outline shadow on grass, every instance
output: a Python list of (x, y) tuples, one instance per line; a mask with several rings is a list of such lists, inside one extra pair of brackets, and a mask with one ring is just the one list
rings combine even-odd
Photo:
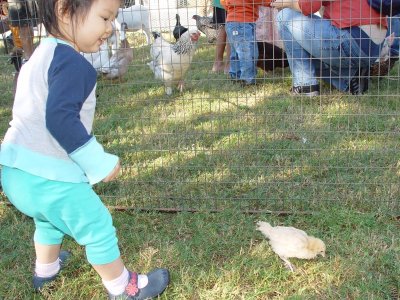
[[(98, 104), (93, 132), (109, 151), (121, 157), (124, 168), (119, 180), (106, 185), (101, 184), (95, 189), (111, 203), (135, 207), (194, 208), (207, 208), (222, 209), (226, 206), (240, 204), (243, 209), (286, 210), (317, 210), (322, 206), (338, 203), (363, 210), (399, 210), (398, 187), (399, 116), (397, 101), (392, 97), (383, 98), (376, 93), (391, 95), (397, 92), (396, 81), (385, 79), (375, 83), (368, 94), (358, 97), (327, 91), (327, 95), (311, 99), (289, 96), (290, 78), (287, 70), (277, 70), (273, 73), (259, 74), (262, 83), (254, 87), (243, 88), (227, 79), (224, 74), (210, 74), (214, 51), (213, 47), (201, 46), (187, 75), (188, 86), (184, 93), (166, 97), (161, 82), (155, 81), (152, 73), (145, 63), (148, 58), (149, 46), (134, 50), (136, 57), (123, 82), (110, 82), (100, 78), (98, 89)], [(5, 133), (11, 110), (11, 98), (7, 100), (9, 89), (1, 103), (2, 128)]]

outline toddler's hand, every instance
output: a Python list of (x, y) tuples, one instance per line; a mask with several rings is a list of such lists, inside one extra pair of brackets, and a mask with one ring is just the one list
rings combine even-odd
[(120, 168), (120, 163), (119, 160), (117, 164), (108, 176), (101, 181), (106, 182), (108, 182), (114, 180), (117, 176), (120, 171), (121, 167)]

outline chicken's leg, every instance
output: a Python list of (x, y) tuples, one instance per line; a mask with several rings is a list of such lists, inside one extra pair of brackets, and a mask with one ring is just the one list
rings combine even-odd
[(295, 269), (294, 265), (290, 263), (290, 262), (287, 258), (283, 257), (280, 256), (281, 259), (284, 263), (285, 267), (289, 269), (290, 271), (294, 272), (295, 270)]
[(182, 80), (181, 79), (178, 83), (178, 89), (182, 94), (184, 87), (184, 81)]

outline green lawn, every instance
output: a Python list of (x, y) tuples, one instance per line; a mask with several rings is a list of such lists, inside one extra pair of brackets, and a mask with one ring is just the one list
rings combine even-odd
[[(123, 258), (130, 269), (145, 272), (157, 267), (167, 267), (171, 273), (171, 284), (161, 299), (349, 299), (398, 299), (400, 270), (399, 220), (386, 216), (360, 213), (336, 207), (326, 211), (310, 215), (291, 215), (284, 217), (266, 214), (254, 215), (244, 214), (236, 210), (229, 210), (219, 213), (175, 213), (113, 212), (113, 218), (118, 231)], [(2, 299), (30, 299), (34, 297), (30, 283), (34, 254), (32, 246), (33, 223), (13, 209), (0, 206), (1, 250), (0, 277), (0, 295)], [(255, 228), (255, 220), (266, 220), (274, 224), (281, 224), (299, 227), (324, 240), (327, 246), (327, 257), (311, 261), (291, 260), (297, 268), (295, 274), (288, 271), (272, 251), (263, 237)], [(35, 299), (106, 299), (106, 294), (99, 278), (86, 262), (84, 249), (68, 238), (64, 244), (64, 248), (71, 250), (74, 255), (58, 280), (44, 291), (42, 298), (36, 295)]]
[[(265, 74), (259, 73), (260, 84), (255, 87), (242, 88), (228, 80), (225, 74), (210, 74), (215, 48), (202, 40), (186, 79), (186, 88), (182, 94), (176, 91), (170, 98), (165, 95), (162, 84), (154, 79), (150, 70), (145, 64), (149, 59), (149, 46), (139, 46), (134, 49), (134, 60), (124, 80), (111, 82), (100, 78), (98, 84), (98, 102), (94, 127), (94, 133), (108, 151), (119, 155), (124, 168), (116, 181), (94, 187), (112, 209), (124, 258), (129, 268), (142, 272), (161, 266), (169, 268), (172, 276), (171, 286), (161, 299), (398, 299), (399, 295), (399, 214), (400, 136), (399, 69), (398, 63), (388, 77), (372, 80), (372, 86), (366, 95), (357, 97), (334, 91), (324, 84), (322, 97), (310, 98), (290, 96), (291, 79), (289, 70), (278, 70)], [(0, 299), (42, 299), (32, 294), (30, 283), (33, 263), (32, 222), (8, 205), (3, 195), (0, 211)], [(329, 256), (313, 261), (293, 260), (298, 272), (292, 274), (284, 267), (255, 227), (257, 219), (298, 227), (325, 240)], [(105, 299), (105, 293), (100, 280), (86, 262), (83, 249), (70, 240), (66, 240), (65, 247), (73, 251), (73, 258), (54, 286), (44, 291), (43, 299)], [(12, 98), (12, 66), (8, 64), (6, 54), (0, 53), (0, 70), (0, 135), (4, 134), (11, 116)], [(179, 213), (160, 213), (159, 210), (183, 211)]]

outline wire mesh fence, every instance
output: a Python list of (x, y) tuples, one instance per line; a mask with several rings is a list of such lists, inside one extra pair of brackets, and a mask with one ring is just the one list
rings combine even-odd
[[(295, 51), (300, 46), (292, 42), (300, 37), (301, 41), (314, 47), (318, 36), (327, 34), (323, 26), (318, 26), (320, 35), (311, 37), (304, 35), (305, 21), (291, 22), (282, 10), (260, 7), (257, 23), (253, 26), (258, 54), (255, 83), (247, 84), (236, 74), (232, 76), (232, 60), (230, 70), (225, 64), (229, 59), (225, 48), (224, 62), (216, 62), (220, 31), (229, 27), (210, 26), (214, 33), (202, 34), (188, 60), (181, 54), (174, 63), (175, 71), (188, 67), (180, 83), (179, 78), (174, 80), (169, 94), (165, 82), (165, 73), (157, 78), (157, 69), (153, 64), (155, 47), (161, 57), (178, 43), (173, 34), (179, 14), (181, 26), (191, 29), (200, 29), (193, 15), (204, 17), (202, 21), (212, 23), (214, 13), (211, 1), (144, 1), (124, 1), (119, 15), (120, 23), (127, 23), (127, 30), (117, 25), (115, 37), (103, 50), (102, 60), (98, 66), (97, 105), (93, 133), (109, 152), (119, 156), (123, 167), (117, 181), (95, 185), (95, 189), (109, 206), (124, 209), (156, 209), (165, 211), (196, 210), (214, 211), (232, 207), (245, 211), (280, 211), (297, 212), (314, 211), (331, 206), (346, 206), (365, 211), (399, 212), (399, 146), (400, 124), (399, 85), (398, 40), (397, 18), (388, 19), (391, 30), (384, 24), (373, 37), (381, 37), (378, 55), (369, 51), (367, 58), (355, 53), (356, 46), (345, 48), (343, 35), (338, 41), (333, 35), (319, 49), (319, 54), (303, 45), (312, 54), (308, 64), (296, 68), (293, 64), (306, 61), (305, 57), (296, 56)], [(0, 83), (2, 93), (0, 130), (3, 137), (11, 118), (15, 67), (11, 64), (14, 44), (8, 22), (3, 20)], [(123, 47), (133, 56), (125, 66), (111, 66), (110, 59), (113, 55), (124, 56)], [(311, 73), (316, 74), (308, 87), (318, 85), (318, 91), (311, 89), (295, 89), (298, 82), (307, 81), (303, 75)], [(35, 47), (39, 42), (39, 36), (45, 36), (45, 31), (35, 27)], [(304, 16), (313, 22), (325, 14), (321, 11), (311, 16)], [(170, 65), (170, 56), (165, 56), (160, 64)], [(352, 85), (364, 89), (359, 93), (352, 93)], [(331, 66), (340, 61), (339, 73)], [(117, 76), (110, 76), (112, 67), (117, 69)], [(128, 19), (134, 8), (139, 15)], [(87, 59), (93, 64), (95, 59), (92, 53)], [(361, 0), (363, 11), (368, 3)], [(235, 28), (227, 37), (233, 39)], [(338, 43), (340, 56), (335, 56)], [(289, 28), (304, 28), (297, 32)], [(391, 49), (384, 54), (386, 44)], [(160, 36), (164, 41), (157, 45)], [(287, 39), (289, 31), (294, 35)]]

